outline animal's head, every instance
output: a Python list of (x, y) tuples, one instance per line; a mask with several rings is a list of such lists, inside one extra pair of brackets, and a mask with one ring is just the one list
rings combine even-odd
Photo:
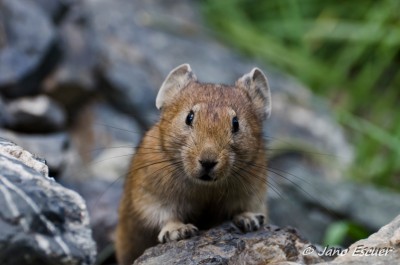
[(162, 111), (160, 123), (161, 137), (161, 145), (166, 155), (182, 170), (175, 175), (183, 175), (200, 183), (210, 183), (225, 179), (232, 174), (238, 174), (239, 169), (246, 167), (246, 163), (254, 163), (260, 151), (264, 151), (262, 129), (264, 120), (270, 116), (271, 110), (271, 98), (270, 91), (266, 77), (260, 69), (255, 68), (249, 73), (238, 79), (234, 86), (200, 83), (188, 64), (183, 64), (170, 72), (160, 89), (156, 101), (156, 107)]

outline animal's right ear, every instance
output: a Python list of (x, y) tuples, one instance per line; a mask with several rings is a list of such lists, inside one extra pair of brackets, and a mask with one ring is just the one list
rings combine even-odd
[(235, 84), (245, 89), (252, 100), (255, 108), (260, 116), (264, 119), (270, 117), (271, 111), (271, 94), (267, 78), (262, 71), (258, 68), (253, 68), (251, 72), (239, 78)]
[(172, 101), (173, 98), (185, 87), (191, 82), (198, 80), (192, 71), (192, 70), (189, 64), (182, 64), (171, 71), (161, 86), (158, 93), (156, 100), (156, 106), (159, 110), (165, 105)]

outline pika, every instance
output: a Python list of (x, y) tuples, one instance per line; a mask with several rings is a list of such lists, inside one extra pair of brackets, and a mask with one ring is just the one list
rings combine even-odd
[(158, 243), (181, 240), (196, 235), (199, 229), (206, 229), (230, 219), (235, 225), (245, 232), (257, 230), (266, 222), (267, 160), (262, 128), (264, 120), (271, 115), (271, 96), (267, 78), (260, 69), (255, 68), (237, 80), (234, 86), (198, 82), (189, 64), (183, 64), (172, 70), (163, 83), (156, 98), (156, 107), (161, 110), (160, 120), (146, 133), (133, 158), (125, 182), (119, 210), (119, 220), (116, 233), (116, 251), (119, 264), (126, 265), (130, 264), (148, 248)]

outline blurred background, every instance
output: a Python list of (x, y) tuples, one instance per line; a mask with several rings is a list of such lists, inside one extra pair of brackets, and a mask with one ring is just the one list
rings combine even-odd
[(117, 218), (118, 201), (129, 162), (142, 135), (159, 117), (154, 103), (157, 91), (168, 72), (179, 64), (189, 63), (201, 82), (232, 83), (257, 65), (266, 73), (272, 90), (273, 112), (265, 127), (270, 162), (269, 195), (270, 222), (280, 226), (289, 225), (298, 228), (301, 234), (313, 243), (345, 246), (376, 231), (400, 213), (400, 11), (400, 2), (395, 0), (361, 1), (272, 0), (268, 1), (242, 0), (166, 0), (0, 0), (0, 136), (16, 143), (47, 160), (51, 175), (62, 184), (79, 192), (86, 200), (99, 253), (98, 264), (113, 264), (113, 233)]
[(345, 129), (355, 149), (355, 162), (349, 175), (354, 179), (392, 188), (398, 190), (400, 182), (399, 174), (400, 168), (400, 116), (399, 112), (400, 86), (400, 24), (399, 2), (390, 0), (378, 1), (328, 1), (320, 2), (312, 0), (300, 1), (291, 0), (277, 1), (210, 1), (204, 2), (204, 12), (210, 25), (216, 30), (219, 37), (249, 55), (267, 61), (276, 67), (292, 74), (315, 93), (324, 97), (328, 105), (333, 111), (335, 117)]

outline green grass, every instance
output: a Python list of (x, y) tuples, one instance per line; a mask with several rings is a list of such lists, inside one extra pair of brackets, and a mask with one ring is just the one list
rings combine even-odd
[(400, 190), (400, 48), (400, 1), (396, 0), (321, 1), (313, 0), (271, 0), (267, 1), (245, 0), (203, 0), (202, 7), (208, 21), (219, 37), (248, 55), (261, 59), (295, 76), (308, 86), (316, 93), (325, 97), (333, 109), (338, 120), (346, 129), (350, 140), (355, 148), (356, 156), (354, 165), (347, 174), (355, 180)]
[(368, 237), (368, 233), (365, 228), (359, 225), (349, 221), (339, 221), (332, 224), (327, 230), (323, 244), (326, 246), (329, 245), (334, 246), (341, 245), (346, 240), (355, 241), (359, 239)]

